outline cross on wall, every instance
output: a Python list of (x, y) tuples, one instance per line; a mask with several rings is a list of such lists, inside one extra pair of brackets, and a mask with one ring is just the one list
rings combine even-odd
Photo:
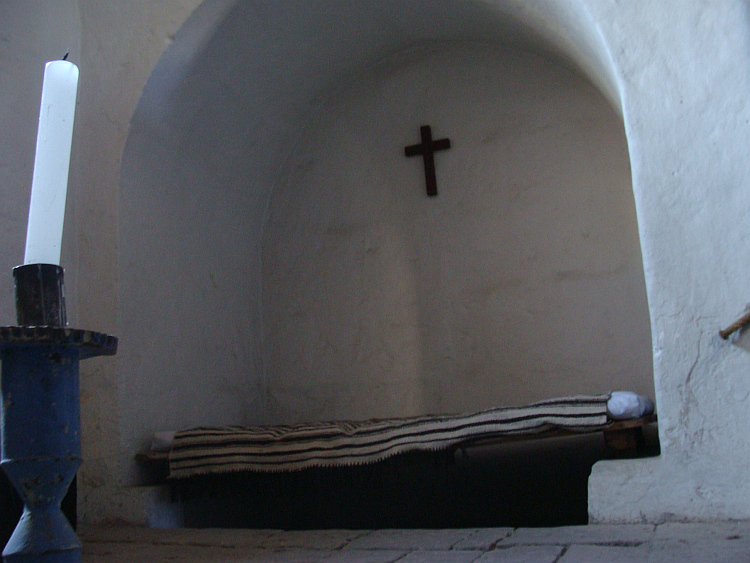
[(437, 186), (434, 159), (434, 152), (442, 150), (446, 150), (450, 148), (450, 140), (447, 138), (436, 140), (432, 139), (431, 127), (428, 125), (420, 126), (421, 142), (422, 143), (405, 147), (405, 156), (408, 157), (422, 155), (424, 166), (427, 195), (431, 197), (437, 196)]

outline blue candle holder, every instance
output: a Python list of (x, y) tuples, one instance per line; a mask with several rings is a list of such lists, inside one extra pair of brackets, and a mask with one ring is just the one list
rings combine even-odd
[(15, 269), (17, 310), (18, 320), (27, 323), (43, 322), (48, 324), (10, 327), (0, 327), (0, 358), (2, 365), (0, 376), (1, 413), (0, 428), (2, 436), (0, 464), (24, 502), (24, 511), (18, 524), (2, 554), (5, 563), (79, 563), (81, 559), (81, 543), (60, 508), (60, 504), (81, 462), (79, 362), (87, 358), (116, 354), (117, 338), (99, 333), (50, 324), (64, 324), (65, 315), (62, 276), (62, 269), (53, 265), (27, 265)]

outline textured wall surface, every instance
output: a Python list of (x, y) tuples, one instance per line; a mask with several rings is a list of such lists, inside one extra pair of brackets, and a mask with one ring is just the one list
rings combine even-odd
[[(319, 102), (272, 198), (264, 241), (264, 336), (267, 387), (275, 410), (269, 415), (282, 420), (376, 417), (473, 410), (504, 404), (522, 404), (548, 397), (628, 388), (653, 396), (649, 324), (626, 143), (620, 119), (596, 90), (572, 73), (537, 56), (481, 44), (447, 45), (441, 43), (391, 56)], [(426, 197), (422, 158), (405, 159), (402, 147), (419, 141), (419, 125), (430, 122), (434, 137), (451, 136), (451, 149), (436, 154), (439, 197)]]
[[(264, 311), (264, 293), (274, 298), (275, 274), (265, 279), (260, 266), (263, 245), (279, 248), (272, 235), (260, 242), (268, 218), (267, 203), (293, 163), (291, 158), (334, 94), (348, 88), (354, 80), (371, 78), (383, 57), (427, 45), (463, 44), (467, 41), (506, 42), (565, 60), (529, 23), (540, 15), (509, 4), (501, 10), (483, 3), (422, 0), (407, 2), (334, 1), (318, 4), (298, 0), (287, 2), (205, 2), (182, 26), (149, 77), (129, 125), (120, 174), (119, 207), (119, 296), (122, 345), (119, 356), (119, 389), (121, 470), (129, 483), (138, 481), (131, 454), (146, 447), (153, 430), (208, 424), (279, 421), (332, 415), (367, 416), (371, 404), (368, 386), (356, 391), (349, 372), (335, 371), (351, 357), (344, 353), (336, 366), (327, 366), (314, 377), (300, 375), (297, 366), (289, 374), (274, 356), (298, 357), (286, 347), (280, 352), (274, 340), (285, 336), (263, 326), (280, 322), (289, 305)], [(429, 364), (402, 373), (393, 361), (390, 379), (380, 384), (395, 403), (382, 409), (403, 414), (406, 406), (396, 399), (407, 390), (415, 399), (408, 412), (462, 408), (462, 403), (443, 400), (457, 370), (481, 380), (463, 395), (466, 405), (476, 404), (484, 382), (494, 376), (482, 355), (495, 343), (487, 336), (460, 337), (458, 365), (429, 350)], [(466, 313), (458, 326), (448, 326), (435, 316), (423, 328), (438, 331), (442, 348), (459, 330), (473, 335), (473, 324), (498, 315), (475, 310)], [(419, 179), (419, 164), (400, 157), (403, 145), (414, 140), (420, 121), (411, 121), (395, 144), (383, 144), (399, 164)], [(603, 368), (616, 380), (636, 371), (635, 379), (649, 381), (648, 351), (643, 349), (635, 369), (613, 365)], [(616, 193), (627, 194), (628, 173), (621, 128)], [(345, 382), (348, 406), (331, 413), (330, 404), (320, 405), (322, 395), (342, 395)], [(624, 260), (639, 269), (631, 206), (630, 245)], [(390, 334), (395, 354), (420, 352), (417, 340), (396, 343)], [(581, 67), (597, 67), (595, 54), (584, 40)], [(642, 289), (640, 327), (631, 337), (648, 340)], [(431, 302), (421, 303), (422, 313), (442, 307), (439, 296), (430, 294)], [(357, 375), (365, 382), (377, 358), (371, 357)], [(504, 403), (547, 394), (541, 391), (504, 398)], [(359, 154), (369, 161), (378, 145), (374, 141)], [(476, 369), (466, 353), (473, 346), (479, 350)], [(372, 343), (389, 330), (380, 320)], [(334, 138), (323, 141), (333, 155), (339, 142)], [(604, 107), (609, 125), (617, 120), (600, 100), (599, 111)], [(557, 14), (570, 25), (577, 12)], [(483, 97), (476, 78), (472, 101)], [(416, 89), (430, 87), (423, 72)], [(394, 394), (402, 376), (410, 382)], [(310, 350), (309, 363), (319, 361), (316, 351)], [(412, 93), (411, 112), (420, 106)], [(398, 88), (405, 89), (411, 79), (406, 76)], [(451, 114), (449, 98), (441, 114)], [(342, 268), (334, 254), (332, 267)], [(306, 202), (300, 201), (297, 208), (306, 211)], [(460, 113), (472, 114), (465, 103)], [(329, 329), (349, 331), (348, 325)], [(308, 398), (310, 388), (321, 389)], [(353, 99), (349, 105), (370, 101)], [(565, 37), (565, 25), (556, 30)]]
[[(286, 159), (304, 151), (305, 129), (326, 93), (387, 55), (431, 41), (504, 41), (569, 63), (598, 88), (623, 119), (630, 160), (651, 327), (654, 382), (660, 420), (661, 457), (645, 461), (603, 463), (595, 466), (590, 485), (590, 511), (596, 520), (750, 517), (750, 481), (747, 477), (750, 381), (747, 336), (721, 342), (716, 332), (739, 316), (748, 304), (747, 219), (750, 215), (750, 164), (745, 156), (750, 130), (747, 3), (740, 0), (679, 0), (619, 2), (597, 0), (528, 2), (519, 0), (294, 2), (200, 0), (84, 0), (38, 4), (0, 1), (0, 26), (0, 176), (2, 183), (0, 255), (6, 270), (0, 314), (12, 323), (10, 270), (22, 257), (42, 63), (69, 51), (81, 74), (63, 262), (68, 272), (73, 324), (122, 336), (122, 356), (84, 363), (82, 389), (85, 458), (80, 480), (83, 518), (142, 520), (142, 504), (135, 503), (133, 455), (157, 426), (186, 421), (204, 406), (211, 415), (205, 422), (284, 415), (269, 400), (255, 404), (253, 396), (232, 397), (238, 385), (270, 389), (259, 341), (263, 332), (260, 244), (268, 202)], [(199, 374), (212, 362), (203, 353), (221, 355), (220, 367), (243, 367), (226, 384)], [(458, 174), (447, 155), (461, 152), (459, 144), (440, 159), (439, 180), (448, 191)], [(231, 274), (230, 258), (250, 280), (211, 280), (210, 271)], [(401, 159), (399, 166), (417, 182), (419, 164)], [(345, 223), (327, 235), (331, 243), (351, 232)], [(400, 240), (384, 229), (373, 242)], [(572, 269), (562, 262), (551, 268), (552, 276)], [(416, 141), (410, 132), (397, 145)], [(208, 404), (212, 392), (220, 398), (216, 405)]]
[(749, 162), (743, 155), (750, 139), (748, 48), (750, 37), (750, 22), (747, 2), (727, 0), (708, 6), (699, 2), (642, 2), (619, 5), (591, 2), (591, 10), (609, 46), (619, 76), (632, 168), (652, 326), (655, 379), (662, 455), (658, 459), (626, 463), (605, 462), (595, 466), (590, 483), (591, 516), (598, 520), (626, 520), (678, 518), (750, 518), (750, 484), (745, 467), (750, 456), (750, 415), (746, 407), (750, 391), (750, 358), (747, 334), (726, 343), (716, 333), (740, 316), (750, 303), (747, 284), (748, 219), (750, 215)]

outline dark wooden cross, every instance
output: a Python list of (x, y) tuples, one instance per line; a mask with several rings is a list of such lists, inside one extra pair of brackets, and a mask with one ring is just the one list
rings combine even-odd
[(421, 138), (422, 144), (412, 145), (405, 147), (405, 156), (409, 157), (419, 155), (423, 156), (426, 184), (427, 195), (432, 197), (437, 195), (437, 186), (433, 152), (441, 150), (445, 150), (450, 148), (450, 140), (447, 138), (433, 141), (430, 126), (425, 125), (420, 127)]

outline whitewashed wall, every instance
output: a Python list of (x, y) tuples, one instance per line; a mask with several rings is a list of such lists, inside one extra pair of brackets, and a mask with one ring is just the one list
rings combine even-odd
[[(120, 174), (119, 239), (121, 346), (120, 355), (121, 465), (128, 482), (138, 481), (131, 455), (147, 446), (153, 430), (208, 424), (282, 421), (317, 418), (330, 410), (309, 388), (333, 394), (350, 377), (337, 371), (300, 379), (296, 368), (290, 373), (275, 357), (284, 356), (273, 343), (282, 336), (260, 326), (279, 322), (279, 308), (263, 308), (263, 293), (273, 295), (275, 278), (264, 279), (261, 270), (261, 237), (267, 217), (267, 204), (305, 132), (320, 112), (322, 101), (356, 77), (369, 78), (375, 64), (390, 54), (428, 43), (451, 45), (469, 40), (490, 42), (509, 41), (520, 47), (542, 50), (547, 44), (529, 35), (527, 23), (517, 30), (511, 15), (480, 3), (424, 0), (385, 3), (337, 1), (313, 4), (303, 0), (280, 5), (273, 2), (206, 2), (188, 19), (152, 72), (132, 118)], [(428, 388), (409, 410), (440, 410), (472, 404), (497, 366), (482, 360), (479, 368), (439, 361), (432, 351), (429, 361), (442, 372), (424, 376)], [(628, 386), (650, 388), (648, 350), (643, 350), (632, 369), (615, 361), (605, 368), (606, 381), (597, 381), (597, 389), (609, 389), (616, 380), (628, 379)], [(467, 385), (464, 405), (443, 401), (450, 378), (456, 377), (454, 368), (465, 374), (480, 370), (478, 385)], [(346, 383), (348, 407), (327, 415), (367, 416), (369, 392)], [(616, 193), (629, 195), (622, 131), (617, 128), (620, 158)], [(648, 340), (642, 288), (635, 288), (641, 303), (640, 329), (632, 331), (634, 339)], [(502, 403), (517, 402), (555, 392), (559, 387), (508, 397), (506, 387)], [(639, 269), (631, 212), (628, 267)], [(397, 155), (419, 128), (416, 120), (394, 147), (383, 146)], [(438, 327), (443, 344), (461, 327)], [(497, 342), (481, 336), (477, 347), (485, 354)], [(358, 376), (364, 382), (372, 366), (365, 366)], [(419, 163), (411, 162), (408, 167), (419, 178)], [(426, 311), (441, 306), (436, 299), (422, 308)], [(397, 415), (403, 405), (393, 404), (389, 409)], [(459, 344), (465, 357), (469, 340)], [(412, 370), (406, 378), (425, 375)], [(542, 334), (539, 339), (554, 339), (556, 335)], [(416, 352), (413, 341), (403, 348)], [(284, 246), (267, 237), (268, 245)], [(593, 373), (590, 365), (584, 370), (590, 379)], [(391, 379), (402, 376), (396, 367)], [(494, 361), (502, 355), (493, 349)]]
[[(265, 377), (274, 417), (282, 421), (377, 417), (474, 410), (500, 405), (523, 404), (544, 398), (625, 388), (653, 396), (649, 323), (626, 143), (622, 122), (601, 95), (575, 74), (536, 55), (485, 44), (438, 43), (394, 55), (352, 77), (314, 107), (272, 198), (263, 243)], [(422, 158), (405, 159), (402, 147), (419, 141), (419, 125), (431, 123), (434, 138), (451, 136), (451, 150), (436, 154), (439, 197), (426, 197)]]
[[(715, 332), (741, 314), (747, 304), (746, 226), (750, 204), (746, 150), (748, 143), (748, 19), (746, 2), (681, 0), (615, 2), (595, 0), (523, 2), (519, 1), (433, 2), (427, 11), (417, 2), (347, 2), (348, 12), (336, 4), (304, 2), (282, 14), (273, 10), (274, 2), (252, 1), (224, 18), (232, 3), (207, 2), (189, 19), (199, 0), (80, 0), (46, 5), (0, 1), (0, 130), (4, 131), (0, 161), (3, 196), (0, 253), (8, 271), (0, 286), (10, 300), (10, 268), (21, 260), (35, 126), (34, 66), (69, 48), (82, 73), (72, 175), (74, 189), (62, 255), (74, 304), (73, 324), (123, 336), (121, 358), (91, 360), (83, 368), (84, 463), (80, 481), (82, 517), (87, 520), (143, 518), (126, 485), (132, 483), (134, 446), (142, 443), (149, 427), (184, 420), (196, 391), (176, 385), (172, 411), (144, 408), (139, 389), (158, 395), (170, 372), (155, 370), (162, 349), (191, 352), (188, 331), (156, 332), (153, 349), (139, 345), (155, 327), (169, 324), (158, 318), (159, 308), (130, 297), (155, 291), (153, 284), (141, 283), (126, 257), (142, 257), (126, 243), (146, 239), (165, 246), (142, 249), (146, 264), (177, 259), (196, 264), (178, 250), (178, 241), (137, 236), (117, 241), (121, 234), (137, 233), (138, 221), (123, 210), (138, 210), (138, 204), (121, 200), (121, 183), (138, 176), (136, 168), (121, 171), (128, 158), (145, 149), (130, 141), (132, 153), (124, 154), (131, 124), (143, 126), (153, 114), (135, 111), (142, 93), (159, 92), (159, 81), (172, 76), (184, 96), (194, 87), (183, 82), (181, 72), (208, 65), (214, 78), (243, 76), (238, 96), (267, 102), (272, 111), (253, 114), (280, 145), (291, 147), (312, 101), (346, 69), (364, 68), (376, 58), (425, 40), (507, 40), (527, 47), (552, 49), (588, 76), (623, 115), (630, 160), (652, 328), (655, 388), (660, 415), (661, 458), (636, 462), (610, 462), (596, 466), (591, 480), (590, 509), (595, 520), (656, 520), (671, 518), (750, 517), (750, 483), (746, 475), (750, 421), (745, 405), (750, 392), (748, 344), (720, 342)], [(183, 210), (202, 205), (194, 190), (205, 176), (198, 174), (180, 178), (185, 195), (198, 200), (181, 202)], [(249, 173), (263, 163), (264, 145), (248, 144), (245, 153), (256, 157), (236, 160)], [(189, 137), (192, 117), (209, 115), (192, 105), (174, 133)], [(141, 187), (167, 175), (153, 167), (143, 171)], [(231, 81), (218, 81), (212, 93), (232, 96)], [(191, 320), (186, 306), (175, 320), (175, 327)], [(11, 305), (0, 303), (5, 322), (13, 322)], [(292, 33), (276, 34), (283, 22), (294, 24)], [(226, 342), (226, 331), (200, 336)], [(172, 153), (175, 162), (187, 159), (188, 149)], [(210, 128), (193, 130), (194, 138), (212, 134)], [(197, 99), (206, 100), (209, 91), (200, 85)], [(240, 41), (242, 31), (250, 32), (255, 41)], [(139, 369), (145, 352), (151, 371)], [(169, 136), (169, 127), (152, 138), (156, 141)], [(238, 376), (264, 381), (262, 373)], [(186, 303), (196, 300), (195, 294), (178, 297)]]
[(716, 334), (750, 307), (747, 281), (750, 208), (750, 161), (745, 157), (750, 140), (749, 74), (750, 18), (747, 2), (728, 0), (707, 4), (699, 2), (635, 2), (624, 4), (588, 3), (611, 53), (620, 85), (632, 166), (652, 324), (654, 363), (662, 457), (625, 463), (606, 462), (595, 465), (590, 482), (590, 512), (593, 520), (655, 520), (673, 518), (750, 518), (750, 482), (746, 468), (750, 455), (750, 412), (746, 406), (750, 391), (750, 347), (747, 336), (726, 343)]

